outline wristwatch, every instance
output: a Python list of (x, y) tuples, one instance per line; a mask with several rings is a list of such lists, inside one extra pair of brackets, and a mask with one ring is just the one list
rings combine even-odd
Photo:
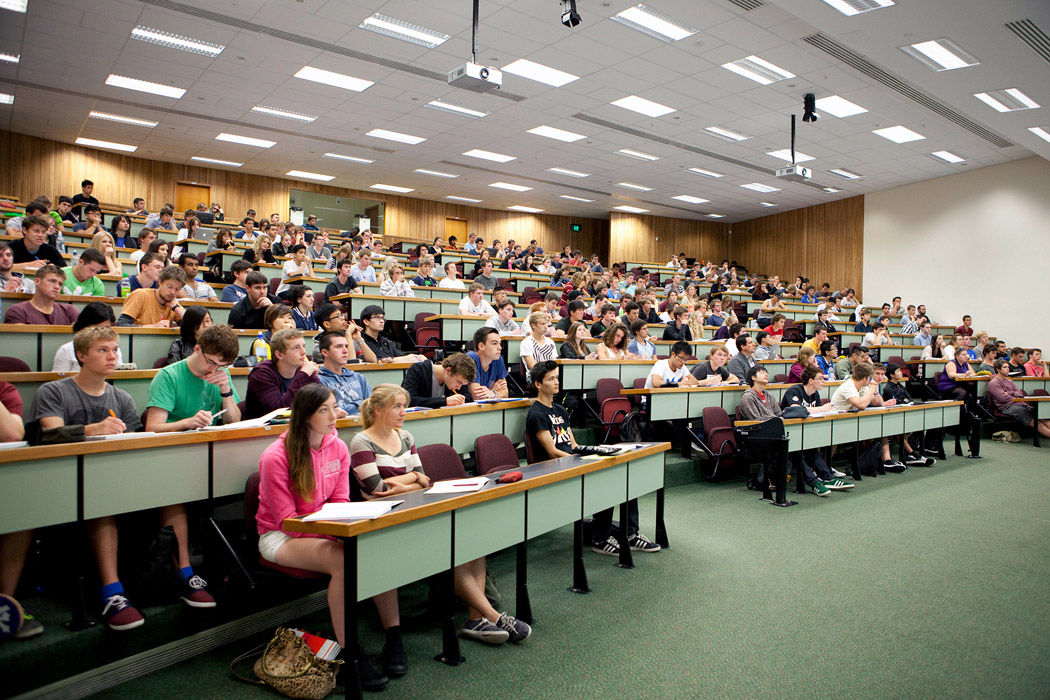
[(232, 396), (233, 396), (233, 390), (232, 389), (228, 392), (224, 393), (220, 392), (220, 396), (223, 398), (228, 398)]

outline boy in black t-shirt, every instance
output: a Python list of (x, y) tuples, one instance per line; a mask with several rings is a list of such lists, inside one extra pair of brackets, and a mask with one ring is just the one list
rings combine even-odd
[[(530, 441), (534, 457), (540, 461), (571, 455), (576, 443), (570, 425), (568, 412), (553, 400), (560, 389), (559, 366), (555, 361), (540, 361), (535, 364), (530, 373), (530, 379), (538, 394), (537, 399), (530, 408), (526, 420), (526, 439)], [(609, 508), (593, 516), (592, 551), (611, 556), (619, 556), (620, 550), (619, 542), (612, 534), (612, 524), (613, 509)], [(638, 532), (638, 507), (636, 498), (628, 502), (628, 520), (627, 541), (631, 551), (654, 552), (661, 550), (660, 546)]]
[[(882, 391), (882, 396), (885, 402), (893, 401), (893, 405), (899, 406), (914, 403), (905, 386), (903, 372), (899, 366), (887, 364), (885, 372), (887, 381)], [(931, 458), (924, 457), (917, 451), (913, 450), (907, 434), (901, 437), (906, 454), (904, 462), (904, 466), (933, 466), (936, 462)], [(889, 438), (885, 437), (882, 441), (888, 451)]]
[[(791, 453), (791, 460), (798, 466), (796, 460), (801, 460), (804, 481), (815, 495), (826, 496), (833, 490), (845, 490), (853, 488), (854, 484), (843, 481), (844, 474), (829, 467), (815, 448)], [(833, 410), (831, 404), (820, 405), (820, 391), (824, 385), (824, 375), (817, 367), (809, 366), (802, 372), (801, 383), (792, 385), (784, 394), (780, 405), (783, 410), (795, 405), (806, 408), (810, 416)]]

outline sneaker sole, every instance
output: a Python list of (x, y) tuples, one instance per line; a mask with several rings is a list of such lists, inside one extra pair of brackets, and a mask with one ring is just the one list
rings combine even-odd
[(531, 627), (529, 632), (523, 636), (519, 637), (515, 636), (511, 636), (510, 641), (515, 644), (521, 643), (527, 639), (531, 636), (532, 632)]
[(118, 631), (125, 631), (133, 629), (143, 625), (145, 621), (144, 618), (136, 621), (121, 625), (117, 625), (109, 622), (106, 623), (111, 630)]
[(592, 547), (591, 551), (598, 554), (609, 556), (619, 556), (619, 551), (610, 551), (600, 548), (596, 547)]
[(826, 490), (822, 492), (813, 490), (811, 488), (811, 493), (814, 495), (821, 497), (825, 497), (830, 495), (830, 490)]
[(179, 596), (183, 603), (192, 608), (203, 609), (214, 608), (218, 605), (216, 601), (204, 602), (194, 601), (185, 597)]
[(654, 543), (646, 546), (629, 546), (630, 550), (639, 552), (648, 553), (654, 553), (659, 551), (663, 548), (661, 546)]
[(830, 491), (843, 490), (848, 490), (854, 488), (856, 484), (847, 484), (842, 486), (826, 486)]
[(461, 636), (476, 641), (496, 646), (500, 645), (508, 641), (510, 637), (509, 633), (504, 631), (502, 635), (495, 633), (479, 633), (463, 630), (461, 630)]
[(14, 639), (22, 640), (31, 639), (44, 633), (45, 629), (43, 625), (33, 627), (28, 630), (24, 627), (13, 635)]

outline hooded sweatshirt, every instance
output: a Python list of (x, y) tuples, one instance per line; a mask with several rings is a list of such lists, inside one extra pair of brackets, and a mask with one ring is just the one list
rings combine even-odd
[[(280, 530), (284, 519), (316, 512), (327, 502), (349, 502), (349, 453), (346, 445), (334, 432), (323, 437), (319, 450), (310, 450), (315, 482), (315, 492), (309, 500), (302, 499), (293, 488), (285, 445), (285, 433), (265, 449), (260, 459), (260, 492), (259, 507), (256, 515), (257, 529), (260, 535), (273, 530)], [(319, 537), (313, 534), (285, 531), (291, 537)]]

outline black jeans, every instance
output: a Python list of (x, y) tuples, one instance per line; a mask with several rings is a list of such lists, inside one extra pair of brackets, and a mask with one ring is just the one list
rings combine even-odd
[[(601, 545), (613, 534), (612, 523), (614, 508), (610, 508), (594, 514), (592, 522), (592, 544)], [(638, 524), (639, 520), (637, 499), (631, 499), (628, 503), (628, 514), (627, 537), (632, 536), (638, 532)]]

